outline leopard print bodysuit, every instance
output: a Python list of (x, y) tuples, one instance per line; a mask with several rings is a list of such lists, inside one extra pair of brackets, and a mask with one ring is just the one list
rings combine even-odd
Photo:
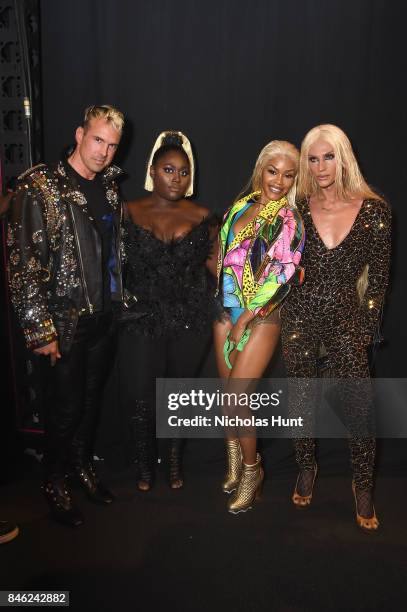
[[(390, 207), (386, 202), (378, 200), (364, 200), (352, 228), (342, 242), (334, 248), (328, 249), (320, 238), (312, 219), (307, 200), (302, 200), (297, 203), (306, 228), (306, 238), (303, 260), (305, 279), (303, 286), (293, 288), (281, 310), (283, 354), (288, 376), (295, 378), (314, 378), (318, 376), (318, 357), (322, 344), (326, 350), (332, 377), (344, 379), (365, 379), (370, 377), (367, 349), (379, 325), (389, 275), (391, 228), (391, 218)], [(358, 431), (367, 431), (367, 424), (371, 418), (371, 397), (364, 386), (359, 395), (355, 385), (346, 408), (353, 422), (350, 429), (349, 442), (354, 479), (357, 488), (368, 489), (372, 487), (375, 452), (375, 439), (371, 436), (358, 435)], [(294, 440), (297, 461), (301, 469), (313, 469), (315, 462), (315, 441), (310, 437)], [(296, 406), (290, 406), (295, 412), (307, 414), (313, 399), (306, 391), (306, 383), (304, 379), (305, 392), (295, 394)], [(368, 264), (368, 286), (362, 299), (358, 296), (357, 281)]]

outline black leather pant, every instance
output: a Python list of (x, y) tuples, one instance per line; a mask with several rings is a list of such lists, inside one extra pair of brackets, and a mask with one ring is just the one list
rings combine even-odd
[(114, 359), (116, 328), (112, 313), (85, 316), (79, 319), (72, 346), (69, 352), (61, 357), (50, 370), (50, 381), (45, 420), (45, 442), (44, 455), (45, 475), (47, 480), (59, 479), (67, 472), (72, 464), (81, 465), (89, 461), (93, 455), (93, 447), (100, 413), (103, 387)]

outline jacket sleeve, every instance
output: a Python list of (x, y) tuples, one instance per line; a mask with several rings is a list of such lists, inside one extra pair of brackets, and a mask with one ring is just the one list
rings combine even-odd
[(365, 333), (372, 337), (374, 336), (380, 324), (381, 314), (384, 302), (385, 295), (389, 280), (391, 248), (391, 210), (389, 205), (383, 201), (372, 201), (371, 206), (371, 231), (372, 241), (368, 266), (368, 282), (367, 289), (363, 298), (361, 306)]
[(46, 203), (41, 190), (37, 188), (31, 177), (27, 177), (20, 181), (11, 209), (10, 221), (8, 229), (9, 265), (9, 279), (11, 299), (25, 336), (27, 347), (33, 349), (46, 345), (57, 338), (56, 330), (47, 306), (47, 285), (50, 275), (50, 251), (46, 220), (47, 214)]
[(288, 294), (291, 284), (302, 284), (304, 273), (303, 268), (299, 265), (304, 246), (305, 234), (302, 218), (296, 208), (282, 208), (278, 214), (282, 222), (278, 233), (267, 252), (261, 265), (260, 276), (258, 271), (256, 277), (257, 285), (255, 295), (247, 302), (247, 308), (255, 314), (263, 317), (270, 313), (284, 298)]

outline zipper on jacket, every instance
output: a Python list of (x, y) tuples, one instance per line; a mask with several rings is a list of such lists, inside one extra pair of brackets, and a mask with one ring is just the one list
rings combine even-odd
[(73, 211), (69, 202), (68, 205), (73, 227), (73, 232), (75, 237), (75, 241), (78, 253), (81, 274), (84, 292), (85, 297), (88, 307), (90, 315), (93, 313), (93, 306), (90, 302), (89, 297), (87, 286), (85, 278), (82, 258), (80, 246), (78, 237), (77, 232), (76, 224)]

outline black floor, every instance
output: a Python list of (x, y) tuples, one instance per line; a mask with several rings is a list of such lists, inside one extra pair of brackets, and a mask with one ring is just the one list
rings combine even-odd
[(15, 519), (22, 533), (16, 540), (0, 547), (0, 588), (14, 590), (69, 590), (72, 610), (165, 610), (170, 612), (203, 610), (248, 611), (281, 611), (285, 612), (331, 610), (401, 611), (407, 608), (407, 538), (406, 519), (407, 495), (406, 462), (396, 464), (392, 462), (406, 447), (405, 443), (394, 441), (379, 471), (376, 490), (376, 508), (382, 526), (377, 534), (365, 535), (356, 528), (346, 453), (342, 442), (320, 448), (320, 468), (313, 503), (309, 510), (297, 511), (290, 501), (296, 471), (287, 441), (275, 442), (264, 449), (267, 476), (262, 499), (249, 513), (233, 516), (225, 512), (226, 499), (218, 488), (223, 474), (222, 441), (191, 441), (187, 453), (186, 487), (180, 491), (170, 491), (161, 465), (155, 489), (146, 494), (135, 492), (132, 469), (118, 471), (102, 466), (106, 479), (117, 494), (117, 501), (107, 508), (91, 505), (78, 490), (77, 499), (86, 516), (86, 524), (79, 529), (70, 529), (49, 521), (46, 505), (39, 492), (40, 468), (33, 459), (26, 459), (17, 477), (0, 488), (1, 519)]

